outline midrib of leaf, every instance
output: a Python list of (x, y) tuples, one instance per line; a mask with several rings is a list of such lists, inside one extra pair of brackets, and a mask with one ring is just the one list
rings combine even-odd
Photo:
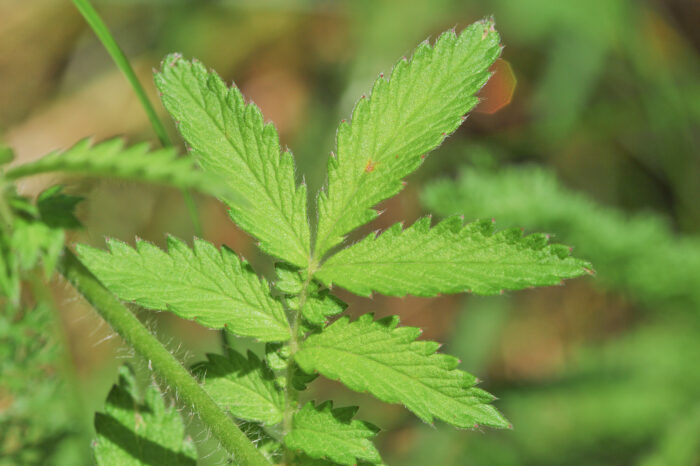
[(422, 260), (418, 261), (400, 260), (390, 260), (388, 259), (384, 262), (375, 260), (369, 261), (352, 261), (345, 264), (334, 264), (333, 267), (342, 268), (348, 266), (353, 266), (358, 264), (363, 265), (383, 265), (406, 264), (414, 264), (421, 265), (425, 264), (436, 265), (465, 264), (473, 264), (477, 265), (494, 264), (494, 263), (513, 266), (521, 266), (526, 265), (529, 267), (540, 267), (551, 266), (551, 264), (531, 264), (519, 262), (496, 261), (492, 260), (488, 261), (456, 260), (447, 259), (443, 261), (438, 261)]
[[(344, 436), (335, 435), (333, 431), (316, 429), (311, 427), (304, 426), (303, 428), (299, 429), (295, 429), (295, 431), (301, 430), (304, 431), (317, 432), (317, 433), (337, 439), (337, 442), (346, 445), (351, 449), (357, 448), (357, 444), (351, 441), (346, 440), (346, 437)], [(361, 439), (364, 441), (365, 437), (353, 437), (350, 439), (354, 440)], [(360, 431), (359, 429), (354, 429), (354, 433)], [(350, 433), (347, 431), (343, 431), (344, 434)]]
[[(204, 98), (200, 91), (199, 99), (190, 89), (182, 78), (182, 75), (178, 74), (177, 77), (180, 82), (181, 86), (192, 98), (199, 106), (203, 113), (207, 115), (213, 124), (225, 138), (231, 148), (245, 164), (248, 169), (249, 174), (262, 186), (268, 198), (281, 214), (280, 216), (290, 228), (290, 229), (296, 233), (295, 240), (300, 247), (299, 251), (306, 256), (304, 245), (299, 239), (301, 236), (291, 220), (288, 216), (284, 214), (285, 210), (277, 201), (272, 194), (267, 183), (259, 178), (255, 170), (253, 170), (248, 159), (235, 145), (229, 134), (224, 127), (220, 126), (215, 117), (211, 115), (203, 102)], [(225, 115), (224, 108), (224, 103), (217, 94), (216, 101), (220, 108), (222, 116)], [(248, 105), (243, 101), (243, 114), (240, 119), (245, 119), (245, 112)], [(260, 150), (260, 142), (256, 136), (255, 142), (258, 147), (258, 154), (264, 154)], [(263, 134), (267, 124), (263, 121)], [(280, 149), (280, 158), (285, 153)], [(297, 187), (296, 182), (294, 188), (296, 194)], [(282, 198), (282, 193), (280, 192), (280, 198)]]
[[(328, 353), (337, 353), (338, 355), (347, 357), (349, 355), (355, 359), (361, 359), (363, 358), (371, 361), (376, 365), (386, 369), (393, 373), (415, 382), (433, 392), (439, 393), (441, 397), (453, 402), (461, 403), (461, 398), (457, 399), (444, 394), (440, 389), (440, 388), (428, 385), (421, 378), (415, 378), (404, 372), (393, 369), (397, 366), (405, 366), (409, 365), (414, 368), (417, 365), (413, 362), (410, 364), (402, 364), (397, 362), (393, 362), (389, 365), (370, 356), (365, 353), (357, 353), (346, 350), (341, 350), (330, 346), (314, 344), (314, 349), (321, 348)], [(406, 351), (386, 351), (382, 349), (383, 354), (399, 353), (400, 355)], [(419, 365), (426, 366), (431, 366), (429, 358), (425, 362)]]

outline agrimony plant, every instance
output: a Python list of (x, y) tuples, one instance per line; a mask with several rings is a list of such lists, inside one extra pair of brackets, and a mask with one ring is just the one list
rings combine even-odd
[[(259, 109), (197, 61), (170, 54), (155, 77), (163, 102), (203, 172), (220, 175), (237, 197), (224, 199), (233, 221), (257, 240), (261, 250), (278, 260), (274, 282), (259, 277), (247, 262), (225, 247), (218, 249), (204, 240), (195, 239), (192, 246), (170, 236), (166, 251), (138, 239), (134, 248), (117, 240), (108, 240), (109, 252), (79, 244), (77, 255), (102, 284), (122, 300), (150, 309), (168, 311), (201, 324), (267, 343), (264, 356), (240, 354), (231, 348), (225, 355), (212, 355), (194, 368), (208, 394), (237, 420), (245, 421), (263, 446), (266, 459), (290, 464), (382, 464), (380, 455), (370, 440), (379, 429), (354, 417), (357, 408), (299, 402), (299, 393), (319, 374), (390, 403), (402, 404), (427, 423), (438, 419), (461, 428), (510, 426), (491, 403), (495, 397), (477, 387), (477, 378), (457, 368), (458, 359), (437, 352), (439, 343), (419, 340), (420, 329), (400, 326), (398, 316), (378, 320), (368, 313), (354, 321), (340, 315), (347, 306), (331, 294), (334, 285), (366, 297), (375, 292), (395, 296), (469, 292), (487, 294), (553, 284), (588, 272), (588, 263), (569, 256), (569, 248), (548, 243), (546, 235), (523, 236), (519, 229), (495, 232), (491, 222), (464, 223), (461, 217), (451, 217), (432, 227), (429, 216), (404, 229), (401, 224), (348, 245), (346, 235), (379, 215), (372, 207), (402, 190), (402, 179), (417, 169), (428, 153), (455, 131), (478, 101), (474, 94), (488, 81), (490, 66), (502, 50), (492, 20), (474, 23), (458, 34), (453, 30), (442, 34), (433, 45), (423, 42), (410, 59), (400, 60), (389, 77), (378, 77), (369, 96), (360, 98), (349, 121), (342, 121), (337, 133), (337, 151), (328, 160), (328, 182), (316, 198), (318, 218), (310, 220), (306, 185), (297, 183), (292, 153), (281, 150), (275, 126), (265, 122)], [(146, 460), (125, 447), (121, 454), (138, 461)], [(145, 427), (130, 423), (132, 434)], [(181, 429), (171, 435), (182, 439)]]

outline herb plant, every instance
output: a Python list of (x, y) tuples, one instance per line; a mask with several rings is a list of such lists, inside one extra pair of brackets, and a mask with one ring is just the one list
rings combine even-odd
[[(492, 21), (485, 19), (462, 30), (443, 33), (433, 45), (423, 42), (410, 59), (401, 59), (388, 77), (378, 77), (369, 96), (360, 98), (349, 120), (339, 124), (336, 151), (328, 160), (328, 181), (309, 210), (306, 183), (298, 183), (292, 153), (280, 149), (277, 132), (256, 106), (197, 61), (169, 55), (154, 80), (191, 156), (176, 160), (172, 148), (145, 157), (146, 147), (125, 148), (115, 141), (94, 145), (84, 142), (65, 152), (7, 171), (6, 180), (53, 170), (134, 178), (212, 193), (226, 204), (233, 222), (258, 240), (259, 249), (276, 259), (275, 280), (266, 281), (232, 250), (195, 238), (192, 245), (170, 236), (167, 251), (138, 239), (134, 248), (118, 240), (108, 239), (109, 252), (78, 244), (77, 257), (65, 249), (59, 269), (130, 345), (147, 359), (166, 387), (196, 414), (238, 464), (383, 464), (371, 440), (380, 429), (355, 417), (357, 407), (334, 407), (331, 402), (300, 401), (302, 392), (319, 374), (389, 403), (401, 404), (428, 424), (437, 419), (463, 429), (510, 427), (508, 422), (491, 404), (495, 397), (477, 387), (478, 378), (458, 368), (458, 359), (438, 352), (439, 343), (419, 340), (420, 329), (400, 326), (398, 316), (379, 319), (368, 313), (353, 321), (342, 314), (347, 306), (331, 292), (335, 285), (364, 297), (376, 292), (391, 296), (434, 296), (445, 293), (499, 294), (503, 291), (550, 285), (590, 272), (587, 262), (570, 257), (568, 247), (549, 243), (546, 234), (523, 236), (520, 228), (496, 232), (491, 221), (465, 223), (462, 217), (450, 217), (433, 226), (428, 216), (405, 228), (400, 223), (351, 245), (347, 234), (377, 217), (376, 204), (401, 192), (404, 178), (420, 166), (428, 153), (459, 127), (479, 99), (474, 95), (489, 79), (489, 67), (501, 53), (500, 40)], [(99, 464), (195, 464), (194, 450), (179, 415), (152, 386), (140, 397), (131, 370), (124, 367), (102, 413), (97, 415), (95, 456)], [(241, 354), (232, 348), (192, 367), (196, 380), (120, 301), (159, 311), (167, 311), (205, 326), (266, 343), (264, 355)], [(49, 240), (43, 263), (53, 264), (58, 253)], [(3, 278), (2, 285), (17, 297), (17, 280)], [(47, 225), (40, 208), (34, 218)], [(74, 200), (66, 199), (60, 204), (72, 208)], [(192, 158), (202, 170), (192, 170)]]

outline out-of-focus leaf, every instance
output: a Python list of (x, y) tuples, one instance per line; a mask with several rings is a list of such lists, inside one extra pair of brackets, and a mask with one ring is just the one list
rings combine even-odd
[(129, 466), (154, 465), (196, 465), (196, 449), (191, 439), (185, 437), (185, 428), (182, 418), (174, 406), (166, 406), (159, 389), (152, 385), (147, 388), (143, 399), (137, 394), (135, 376), (129, 366), (121, 366), (119, 373), (119, 380), (109, 393), (104, 412), (98, 412), (95, 417), (95, 427), (97, 435), (94, 451), (97, 464), (106, 466), (117, 465)]
[(521, 225), (528, 229), (544, 230), (575, 246), (576, 254), (592, 261), (598, 273), (596, 281), (613, 289), (629, 292), (634, 298), (663, 304), (674, 299), (688, 300), (700, 307), (700, 238), (675, 235), (659, 216), (648, 214), (626, 215), (622, 211), (601, 205), (581, 194), (562, 187), (553, 174), (538, 167), (502, 169), (498, 173), (464, 168), (459, 179), (455, 181), (444, 180), (428, 186), (423, 194), (423, 201), (428, 208), (442, 215), (460, 213), (473, 217), (494, 217), (509, 225)]

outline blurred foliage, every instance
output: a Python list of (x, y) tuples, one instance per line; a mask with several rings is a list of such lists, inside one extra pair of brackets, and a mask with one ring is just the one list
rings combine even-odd
[(458, 180), (437, 182), (428, 186), (423, 193), (423, 201), (429, 209), (441, 215), (464, 214), (470, 217), (483, 218), (492, 216), (504, 226), (519, 226), (531, 230), (542, 230), (555, 235), (554, 240), (574, 245), (578, 254), (595, 264), (598, 282), (613, 291), (623, 291), (632, 299), (655, 305), (670, 305), (676, 300), (700, 310), (700, 237), (675, 235), (662, 217), (649, 213), (630, 216), (618, 210), (601, 206), (580, 193), (569, 191), (560, 186), (553, 174), (535, 167), (505, 169), (500, 171), (477, 170), (465, 168)]
[[(445, 449), (463, 460), (443, 464), (607, 464), (621, 460), (643, 464), (696, 464), (700, 457), (700, 426), (697, 421), (699, 373), (696, 368), (700, 347), (698, 342), (700, 299), (700, 238), (674, 233), (662, 217), (650, 213), (628, 215), (617, 209), (602, 206), (582, 194), (563, 188), (552, 173), (533, 166), (498, 169), (483, 167), (489, 163), (482, 152), (479, 169), (465, 167), (456, 181), (443, 180), (429, 185), (423, 193), (424, 204), (442, 215), (461, 213), (470, 217), (493, 216), (510, 224), (546, 231), (555, 235), (555, 239), (576, 245), (578, 254), (596, 264), (597, 283), (612, 292), (621, 292), (653, 311), (665, 309), (665, 313), (640, 316), (623, 333), (605, 341), (587, 342), (573, 349), (566, 368), (548, 379), (503, 388), (499, 393), (503, 399), (502, 408), (511, 417), (513, 424), (528, 427), (514, 430), (513, 436), (492, 436), (486, 443), (480, 439), (457, 437), (446, 443)], [(473, 322), (486, 308), (466, 314), (471, 325), (458, 334), (460, 339), (480, 341), (483, 351), (503, 336), (503, 321), (492, 315)]]
[[(568, 368), (551, 377), (536, 381), (514, 383), (496, 390), (501, 398), (500, 407), (509, 416), (515, 427), (510, 436), (501, 434), (476, 436), (460, 433), (440, 435), (441, 464), (515, 464), (634, 464), (643, 460), (685, 465), (696, 464), (700, 450), (696, 418), (691, 417), (698, 411), (697, 388), (700, 379), (695, 363), (700, 355), (700, 345), (697, 337), (700, 327), (695, 319), (667, 319), (657, 318), (648, 320), (634, 329), (607, 342), (587, 343), (575, 349), (569, 356)], [(435, 452), (435, 432), (423, 428), (410, 457), (425, 459), (427, 452)], [(425, 464), (402, 457), (400, 464)], [(495, 340), (503, 336), (503, 327), (491, 334)], [(471, 336), (472, 331), (459, 337)]]
[(75, 395), (63, 379), (65, 362), (64, 349), (58, 336), (51, 306), (44, 303), (32, 308), (15, 310), (6, 305), (0, 313), (0, 388), (0, 466), (37, 464), (56, 465), (69, 464), (73, 465), (88, 464), (85, 460), (89, 445), (83, 431), (80, 419), (76, 419)]
[[(383, 205), (385, 212), (371, 228), (421, 216), (417, 193), (425, 180), (453, 176), (468, 158), (477, 166), (433, 210), (497, 219), (499, 226), (516, 225), (553, 234), (592, 262), (599, 275), (588, 284), (489, 299), (468, 298), (464, 310), (458, 300), (374, 299), (378, 315), (400, 311), (404, 323), (424, 327), (432, 340), (451, 338), (448, 351), (463, 358), (463, 367), (485, 379), (484, 388), (500, 396), (496, 406), (514, 423), (514, 431), (474, 433), (422, 426), (406, 416), (362, 398), (362, 417), (394, 433), (379, 434), (380, 450), (389, 464), (494, 464), (698, 464), (698, 360), (700, 356), (697, 234), (700, 230), (700, 59), (700, 8), (686, 0), (539, 0), (283, 1), (214, 0), (198, 2), (151, 0), (104, 0), (95, 2), (153, 98), (155, 94), (149, 72), (167, 52), (179, 52), (203, 61), (237, 84), (279, 128), (282, 144), (293, 148), (311, 192), (323, 183), (338, 121), (349, 116), (355, 96), (368, 91), (377, 74), (390, 70), (393, 60), (432, 34), (494, 14), (506, 48), (496, 78), (480, 93), (494, 113), (474, 114), (409, 183), (402, 196)], [(49, 1), (0, 0), (0, 136), (16, 151), (18, 164), (93, 134), (100, 140), (125, 133), (132, 141), (155, 137), (129, 88), (72, 8)], [(45, 447), (15, 450), (9, 464), (46, 464), (57, 432), (71, 432), (70, 395), (56, 374), (34, 377), (44, 366), (31, 359), (47, 353), (47, 331), (32, 339), (23, 335), (36, 304), (18, 295), (22, 309), (2, 316), (4, 324), (0, 400), (0, 449), (19, 425), (24, 433), (11, 439)], [(68, 178), (72, 191), (87, 198), (77, 216), (87, 226), (79, 240), (102, 244), (104, 234), (132, 242), (135, 234), (163, 246), (165, 230), (187, 239), (193, 231), (178, 193), (120, 183), (94, 183)], [(103, 402), (114, 377), (99, 371), (114, 355), (114, 345), (94, 346), (103, 338), (71, 321), (64, 323), (76, 368), (75, 384), (89, 410)], [(225, 212), (206, 198), (197, 198), (206, 238), (245, 254), (257, 268), (269, 261), (255, 252), (248, 237), (230, 226)], [(181, 341), (190, 361), (220, 348), (212, 333), (176, 319), (159, 318), (161, 336)], [(352, 395), (329, 383), (317, 387), (318, 401), (332, 397), (345, 404), (358, 403)], [(6, 387), (11, 384), (26, 401), (38, 391), (37, 400), (6, 409)], [(46, 179), (20, 184), (20, 194), (31, 199), (48, 186)], [(32, 331), (53, 329), (59, 324), (43, 320), (32, 325)], [(193, 422), (191, 430), (200, 450), (206, 441)], [(73, 299), (58, 303), (64, 313), (76, 312)], [(544, 170), (509, 167), (524, 162), (542, 164)], [(456, 201), (469, 192), (469, 204)]]

